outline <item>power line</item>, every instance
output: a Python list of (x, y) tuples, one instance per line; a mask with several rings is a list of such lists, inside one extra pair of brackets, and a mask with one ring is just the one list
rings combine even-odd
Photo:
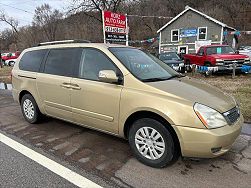
[(6, 6), (14, 9), (28, 13), (33, 15), (35, 14), (31, 12), (26, 10), (15, 7), (13, 7), (13, 6), (1, 3), (0, 4), (1, 5)]
[(167, 19), (172, 19), (173, 17), (159, 16), (152, 16), (138, 15), (126, 15), (129, 17), (135, 17), (148, 18), (154, 18)]

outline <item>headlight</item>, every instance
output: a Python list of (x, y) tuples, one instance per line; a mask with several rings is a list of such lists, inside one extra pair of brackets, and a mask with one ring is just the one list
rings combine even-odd
[(215, 110), (205, 105), (197, 103), (195, 103), (194, 108), (194, 110), (197, 115), (204, 125), (209, 129), (217, 128), (222, 127), (226, 125), (227, 125), (227, 121), (225, 119), (222, 114)]
[(223, 59), (216, 59), (216, 62), (223, 62)]
[(184, 65), (184, 63), (179, 63), (179, 67), (183, 67)]

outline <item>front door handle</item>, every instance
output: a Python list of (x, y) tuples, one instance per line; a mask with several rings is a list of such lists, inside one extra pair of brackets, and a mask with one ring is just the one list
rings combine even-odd
[(65, 82), (60, 85), (62, 88), (70, 89), (71, 88), (70, 83), (67, 83)]

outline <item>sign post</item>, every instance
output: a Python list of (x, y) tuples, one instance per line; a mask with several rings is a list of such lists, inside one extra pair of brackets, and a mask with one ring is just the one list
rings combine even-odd
[(125, 42), (128, 46), (128, 34), (127, 19), (126, 15), (115, 13), (108, 11), (103, 11), (102, 13), (103, 23), (103, 27), (104, 43), (106, 43), (106, 41)]

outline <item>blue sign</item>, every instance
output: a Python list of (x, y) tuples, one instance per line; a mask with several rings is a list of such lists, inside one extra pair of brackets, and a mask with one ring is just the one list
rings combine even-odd
[(197, 36), (197, 28), (190, 28), (188, 29), (181, 29), (180, 31), (180, 35), (181, 39), (183, 37), (192, 37)]

